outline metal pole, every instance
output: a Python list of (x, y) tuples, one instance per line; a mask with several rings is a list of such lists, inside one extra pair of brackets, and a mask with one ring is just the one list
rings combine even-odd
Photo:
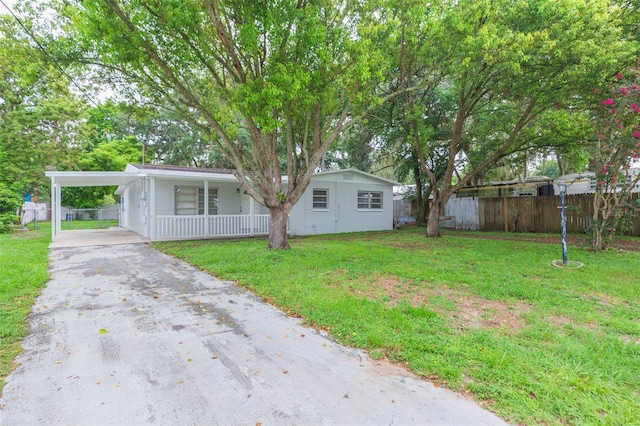
[(568, 261), (566, 234), (566, 223), (565, 204), (566, 186), (563, 182), (559, 182), (560, 197), (561, 209), (561, 222), (562, 244), (562, 258), (563, 266), (566, 266)]

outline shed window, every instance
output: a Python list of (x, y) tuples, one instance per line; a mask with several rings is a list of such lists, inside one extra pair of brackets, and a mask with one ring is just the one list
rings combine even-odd
[(383, 193), (380, 191), (358, 191), (358, 199), (357, 201), (358, 205), (358, 209), (382, 209), (383, 205), (382, 203), (383, 197)]
[[(204, 215), (204, 188), (187, 186), (175, 186), (175, 215)], [(208, 195), (208, 203), (209, 215), (214, 215), (218, 214), (218, 193), (216, 188), (209, 188)]]
[(313, 209), (328, 209), (328, 189), (313, 189)]

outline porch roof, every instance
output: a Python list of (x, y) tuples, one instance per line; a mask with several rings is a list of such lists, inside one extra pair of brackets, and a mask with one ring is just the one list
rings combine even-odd
[(89, 171), (48, 171), (44, 174), (61, 187), (78, 187), (101, 186), (126, 186), (141, 176), (136, 172), (111, 172)]
[(182, 180), (201, 180), (205, 179), (211, 181), (223, 181), (238, 182), (237, 178), (233, 175), (233, 171), (228, 169), (198, 168), (179, 166), (153, 165), (149, 164), (143, 165), (136, 165), (128, 164), (124, 172), (135, 172), (140, 176), (166, 178)]

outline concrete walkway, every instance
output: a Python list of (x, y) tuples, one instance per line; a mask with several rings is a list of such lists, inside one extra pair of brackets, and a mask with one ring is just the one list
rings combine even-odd
[(62, 231), (56, 235), (55, 241), (50, 244), (49, 248), (65, 248), (80, 247), (109, 245), (132, 244), (149, 242), (150, 240), (139, 235), (132, 231), (117, 227), (109, 227), (111, 228), (93, 229), (67, 230)]
[(500, 419), (469, 401), (420, 379), (393, 365), (372, 360), (362, 351), (342, 347), (323, 334), (300, 325), (298, 319), (291, 318), (229, 282), (220, 282), (192, 267), (143, 244), (53, 249), (51, 253), (51, 280), (34, 306), (30, 322), (31, 333), (24, 342), (25, 353), (16, 359), (18, 366), (7, 379), (0, 405), (0, 425), (131, 425), (146, 424), (169, 425), (314, 425), (318, 424), (381, 425), (489, 425), (505, 424)]

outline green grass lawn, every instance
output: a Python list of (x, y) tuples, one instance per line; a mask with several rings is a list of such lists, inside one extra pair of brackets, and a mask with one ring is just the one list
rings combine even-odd
[(640, 252), (612, 250), (596, 253), (570, 246), (569, 258), (584, 263), (582, 268), (561, 269), (550, 266), (551, 261), (561, 258), (560, 245), (525, 241), (526, 235), (507, 234), (512, 240), (486, 239), (487, 234), (447, 232), (442, 239), (425, 239), (422, 229), (408, 228), (401, 231), (308, 237), (291, 239), (291, 251), (268, 251), (264, 239), (159, 243), (154, 245), (224, 279), (234, 280), (288, 312), (301, 315), (308, 324), (328, 331), (340, 343), (367, 349), (373, 358), (388, 358), (441, 385), (471, 396), (509, 421), (526, 424), (640, 424)]
[(34, 300), (48, 279), (48, 246), (50, 242), (50, 224), (40, 224), (39, 230), (18, 231), (12, 234), (0, 234), (0, 391), (2, 387), (4, 377), (9, 374), (14, 357), (22, 351), (21, 341), (28, 333), (26, 317), (30, 310)]
[(119, 225), (118, 220), (103, 220), (91, 219), (89, 220), (84, 220), (62, 221), (61, 224), (62, 231), (68, 230), (83, 229), (98, 229), (112, 227), (118, 227)]

